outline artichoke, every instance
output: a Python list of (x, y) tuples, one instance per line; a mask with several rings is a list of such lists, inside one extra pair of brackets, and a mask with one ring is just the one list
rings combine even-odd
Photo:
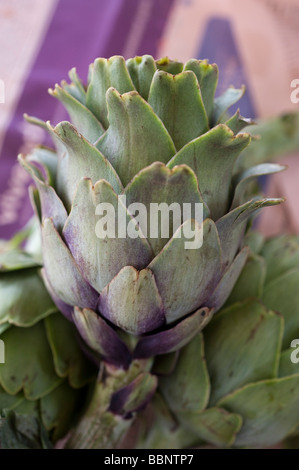
[[(184, 64), (166, 59), (156, 61), (149, 55), (126, 60), (119, 56), (108, 59), (97, 58), (90, 68), (86, 87), (73, 68), (70, 72), (71, 83), (63, 82), (49, 92), (66, 107), (72, 122), (62, 121), (54, 127), (35, 118), (26, 117), (29, 121), (46, 129), (53, 139), (57, 152), (40, 146), (28, 155), (19, 157), (21, 163), (35, 181), (37, 188), (30, 193), (42, 225), (44, 280), (53, 300), (66, 317), (74, 322), (86, 344), (109, 363), (126, 369), (134, 359), (144, 359), (178, 350), (185, 345), (210, 321), (212, 314), (224, 304), (246, 261), (248, 250), (244, 245), (244, 235), (250, 217), (263, 207), (280, 203), (282, 199), (266, 199), (258, 195), (253, 184), (259, 175), (283, 170), (279, 165), (259, 165), (239, 174), (234, 171), (237, 158), (250, 142), (250, 135), (239, 132), (251, 122), (241, 117), (238, 111), (229, 118), (226, 110), (241, 97), (244, 91), (231, 87), (222, 95), (215, 98), (218, 75), (217, 66), (206, 61), (191, 60)], [(179, 218), (170, 210), (167, 227), (161, 222), (154, 233), (144, 230), (150, 223), (149, 209), (145, 218), (137, 218), (140, 204), (148, 210), (152, 204), (180, 207)], [(185, 231), (187, 224), (196, 239), (203, 235), (203, 243), (200, 249), (185, 249), (189, 239)], [(185, 203), (202, 207), (203, 219), (202, 224), (191, 210), (186, 220), (182, 215)], [(116, 236), (98, 237), (97, 226), (107, 229), (113, 219), (119, 230)], [(112, 208), (112, 215), (99, 213), (98, 207), (107, 204)]]
[[(179, 448), (187, 446), (201, 446), (261, 448), (276, 446), (290, 435), (294, 441), (299, 435), (299, 349), (299, 236), (281, 236), (264, 242), (256, 233), (250, 242), (255, 251), (250, 255), (234, 289), (224, 308), (215, 315), (210, 324), (177, 354), (166, 355), (156, 360), (156, 369), (160, 374), (159, 389), (148, 412), (152, 428), (144, 430), (139, 446), (149, 448)], [(147, 415), (139, 417), (139, 427)]]
[(64, 436), (82, 408), (89, 383), (93, 379), (95, 371), (93, 367), (85, 358), (77, 343), (77, 332), (75, 327), (57, 310), (45, 288), (39, 273), (40, 267), (32, 256), (17, 248), (12, 249), (8, 243), (1, 243), (0, 264), (0, 294), (1, 298), (0, 315), (0, 448), (51, 448), (56, 441)]

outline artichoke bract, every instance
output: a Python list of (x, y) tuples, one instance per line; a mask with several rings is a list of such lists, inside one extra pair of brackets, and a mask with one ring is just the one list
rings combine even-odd
[(251, 253), (233, 291), (224, 308), (216, 314), (208, 326), (180, 351), (178, 357), (167, 355), (155, 367), (160, 370), (159, 391), (152, 402), (152, 426), (141, 441), (140, 445), (149, 448), (168, 446), (178, 448), (189, 446), (200, 446), (265, 448), (277, 445), (289, 436), (298, 436), (299, 432), (299, 307), (298, 287), (299, 283), (299, 238), (294, 236), (283, 236), (263, 242), (257, 233), (255, 244), (255, 253)]
[[(49, 92), (66, 107), (72, 122), (63, 121), (55, 126), (27, 116), (27, 120), (46, 129), (53, 139), (57, 152), (40, 147), (26, 156), (19, 157), (21, 163), (35, 180), (37, 189), (32, 191), (32, 199), (42, 222), (44, 280), (54, 301), (67, 318), (74, 322), (87, 345), (99, 353), (106, 361), (127, 368), (133, 359), (143, 359), (177, 350), (186, 344), (208, 323), (212, 316), (225, 302), (245, 263), (248, 251), (243, 242), (248, 219), (262, 207), (280, 203), (281, 199), (262, 198), (252, 190), (255, 179), (260, 175), (283, 170), (282, 166), (265, 164), (250, 168), (240, 174), (234, 171), (237, 158), (250, 142), (250, 135), (239, 132), (251, 122), (237, 112), (229, 118), (227, 111), (245, 92), (231, 87), (223, 94), (215, 98), (218, 75), (217, 66), (205, 60), (191, 60), (184, 64), (166, 59), (156, 60), (148, 55), (127, 60), (117, 56), (108, 59), (98, 58), (90, 67), (86, 87), (73, 68), (70, 72), (71, 83), (63, 82)], [(160, 221), (155, 233), (144, 230), (151, 222), (150, 210), (153, 203), (160, 210), (164, 203), (169, 209), (168, 225)], [(186, 233), (186, 224), (196, 238), (203, 237), (202, 247), (195, 249), (185, 249), (190, 238)], [(202, 221), (190, 211), (187, 220), (183, 215), (186, 204), (202, 207)], [(111, 218), (98, 207), (111, 207), (118, 235), (109, 236)], [(138, 219), (141, 205), (146, 211), (146, 218)], [(98, 224), (101, 229), (107, 236), (98, 236)], [(178, 218), (170, 208), (179, 208)]]
[(2, 244), (0, 256), (0, 294), (1, 298), (0, 317), (0, 448), (49, 448), (68, 431), (82, 407), (86, 393), (86, 386), (95, 376), (95, 369), (86, 359), (77, 343), (78, 335), (75, 326), (68, 322), (53, 303), (39, 275), (40, 268), (33, 257), (19, 249), (4, 249)]

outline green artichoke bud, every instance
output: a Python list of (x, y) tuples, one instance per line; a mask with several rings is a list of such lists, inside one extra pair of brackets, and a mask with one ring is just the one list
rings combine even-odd
[(58, 312), (43, 284), (39, 272), (40, 268), (32, 256), (17, 248), (12, 250), (10, 245), (2, 243), (0, 257), (0, 295), (1, 299), (0, 312), (0, 448), (48, 448), (65, 435), (74, 421), (83, 404), (87, 385), (93, 378), (95, 371), (93, 367), (85, 358), (77, 343), (78, 335), (75, 327)]
[[(282, 199), (264, 199), (252, 191), (252, 184), (259, 175), (283, 170), (279, 165), (259, 165), (239, 174), (235, 172), (236, 159), (250, 142), (250, 135), (239, 132), (250, 122), (237, 113), (228, 119), (226, 110), (241, 97), (244, 91), (232, 87), (215, 99), (218, 76), (217, 66), (206, 61), (191, 60), (184, 64), (166, 59), (156, 61), (150, 56), (136, 57), (125, 62), (122, 57), (116, 56), (109, 59), (97, 59), (90, 67), (87, 86), (83, 85), (74, 68), (70, 73), (71, 84), (64, 82), (49, 92), (65, 105), (73, 124), (64, 121), (54, 127), (34, 118), (26, 119), (49, 130), (56, 146), (56, 153), (44, 148), (37, 149), (25, 157), (20, 156), (20, 162), (36, 182), (37, 190), (32, 191), (32, 199), (42, 222), (44, 280), (55, 303), (68, 319), (73, 320), (86, 344), (110, 363), (127, 368), (133, 359), (143, 359), (177, 350), (186, 344), (208, 323), (213, 313), (224, 304), (245, 263), (248, 251), (244, 244), (244, 236), (249, 218), (263, 207), (280, 203)], [(179, 207), (179, 217), (171, 213), (168, 223), (160, 222), (155, 233), (146, 230), (150, 225), (150, 204)], [(200, 249), (185, 249), (189, 238), (184, 231), (188, 225), (196, 239), (203, 235), (203, 243)], [(185, 203), (202, 206), (203, 222), (191, 211), (185, 220), (183, 211)], [(117, 236), (99, 237), (97, 230), (98, 224), (107, 232), (112, 219), (118, 229)], [(106, 204), (113, 210), (99, 220), (98, 207)], [(147, 215), (141, 220), (138, 216), (140, 203)]]
[[(157, 359), (156, 369), (161, 375), (159, 382), (159, 391), (151, 405), (151, 416), (155, 418), (151, 428), (143, 436), (138, 445), (151, 448), (169, 444), (176, 448), (187, 446), (202, 446), (262, 448), (275, 446), (291, 435), (294, 443), (299, 434), (299, 289), (299, 238), (294, 236), (283, 236), (263, 242), (256, 233), (248, 242), (255, 252), (251, 254), (224, 308), (215, 315), (210, 324), (176, 355), (172, 354)], [(292, 442), (289, 438), (288, 445)]]

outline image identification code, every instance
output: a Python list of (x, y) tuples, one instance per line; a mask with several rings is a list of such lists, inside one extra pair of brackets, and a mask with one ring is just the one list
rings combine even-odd
[(146, 464), (150, 465), (155, 464), (155, 465), (160, 464), (160, 465), (167, 464), (172, 464), (176, 465), (185, 464), (191, 464), (193, 458), (193, 454), (173, 454), (169, 455), (161, 454), (150, 454), (144, 457), (122, 456), (123, 457), (113, 455), (104, 457), (104, 465), (127, 465), (132, 466), (133, 469), (138, 464)]

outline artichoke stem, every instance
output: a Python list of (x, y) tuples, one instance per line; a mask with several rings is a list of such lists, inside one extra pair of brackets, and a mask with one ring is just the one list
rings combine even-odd
[[(122, 441), (133, 421), (135, 412), (126, 413), (125, 409), (118, 414), (110, 411), (112, 400), (116, 393), (133, 383), (135, 384), (135, 395), (139, 394), (142, 400), (143, 394), (146, 398), (148, 392), (146, 386), (149, 380), (143, 380), (138, 383), (139, 378), (147, 377), (154, 378), (146, 371), (152, 366), (152, 360), (147, 361), (133, 361), (128, 370), (114, 368), (110, 366), (106, 366), (105, 371), (106, 376), (104, 382), (102, 370), (100, 373), (87, 408), (76, 428), (72, 431), (65, 447), (69, 449), (115, 449)], [(137, 399), (136, 404), (140, 403)]]

